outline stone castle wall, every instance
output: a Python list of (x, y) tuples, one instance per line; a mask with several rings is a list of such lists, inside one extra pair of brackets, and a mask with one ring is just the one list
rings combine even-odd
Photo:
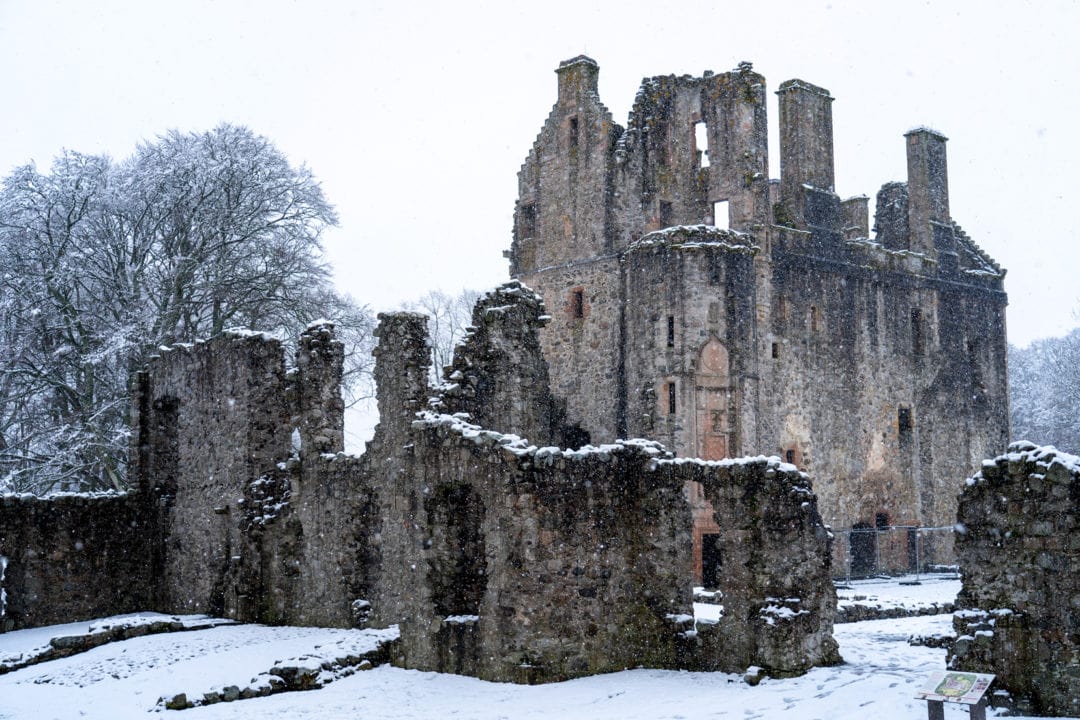
[(954, 623), (958, 638), (949, 655), (950, 668), (997, 674), (995, 686), (1008, 692), (1018, 710), (1054, 716), (1080, 717), (1080, 458), (1028, 443), (1013, 443), (1008, 453), (986, 462), (961, 495), (958, 520), (962, 529), (955, 540), (963, 577)]
[[(714, 459), (749, 452), (777, 453), (815, 476), (824, 519), (838, 529), (951, 525), (959, 485), (985, 457), (1002, 451), (1008, 436), (1004, 271), (966, 236), (949, 214), (945, 136), (926, 127), (906, 132), (907, 182), (885, 184), (879, 193), (872, 237), (866, 196), (842, 200), (835, 188), (830, 92), (799, 79), (780, 84), (780, 179), (769, 180), (765, 80), (745, 62), (731, 72), (645, 78), (624, 129), (612, 122), (597, 93), (598, 65), (582, 56), (560, 65), (557, 100), (521, 170), (509, 271), (544, 296), (555, 319), (540, 331), (555, 396), (566, 400), (568, 417), (599, 443), (636, 435), (658, 440), (681, 456)], [(913, 570), (915, 555), (902, 552), (888, 558), (883, 569)], [(947, 542), (925, 552), (926, 563), (952, 561)], [(705, 366), (709, 358), (723, 358), (727, 374)], [(842, 546), (838, 566), (852, 557)], [(878, 567), (852, 567), (856, 575)]]
[(153, 579), (149, 572), (148, 553), (148, 526), (146, 509), (134, 494), (89, 496), (73, 495), (46, 499), (30, 496), (0, 496), (0, 630), (64, 623), (79, 619), (147, 609), (152, 603)]
[[(340, 441), (341, 348), (326, 325), (310, 327), (298, 343), (296, 371), (285, 372), (280, 342), (262, 337), (230, 334), (208, 342), (162, 352), (139, 379), (132, 495), (111, 499), (4, 500), (4, 508), (27, 505), (24, 524), (4, 523), (0, 545), (10, 556), (5, 581), (12, 617), (20, 626), (134, 609), (212, 613), (244, 621), (341, 626), (401, 624), (397, 662), (407, 667), (458, 672), (496, 680), (542, 682), (635, 666), (740, 671), (754, 664), (777, 676), (840, 660), (831, 633), (836, 601), (829, 578), (829, 539), (805, 475), (773, 458), (707, 463), (677, 460), (655, 443), (643, 441), (565, 449), (558, 445), (579, 435), (550, 391), (537, 332), (550, 319), (534, 292), (512, 282), (479, 300), (471, 329), (440, 387), (428, 387), (429, 352), (425, 318), (408, 313), (380, 316), (376, 365), (381, 422), (363, 458), (336, 452)], [(722, 622), (695, 624), (692, 616), (690, 510), (683, 488), (693, 481), (718, 508), (727, 610)], [(104, 584), (123, 587), (90, 603), (75, 594)]]

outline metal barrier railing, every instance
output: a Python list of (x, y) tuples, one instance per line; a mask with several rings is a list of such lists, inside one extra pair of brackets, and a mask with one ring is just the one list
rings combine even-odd
[(855, 527), (845, 530), (833, 530), (833, 575), (847, 579), (883, 575), (915, 574), (917, 582), (918, 575), (930, 572), (956, 571), (953, 526), (933, 527), (893, 525), (882, 527)]

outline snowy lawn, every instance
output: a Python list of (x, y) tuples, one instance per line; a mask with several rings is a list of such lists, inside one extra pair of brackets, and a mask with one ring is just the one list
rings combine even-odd
[[(543, 686), (520, 686), (383, 666), (336, 680), (317, 691), (286, 693), (177, 711), (163, 710), (158, 699), (184, 691), (195, 697), (230, 684), (243, 685), (276, 664), (304, 656), (329, 657), (373, 646), (387, 634), (378, 632), (244, 625), (131, 639), (0, 676), (0, 719), (91, 718), (118, 720), (147, 717), (148, 712), (190, 720), (209, 718), (310, 718), (319, 720), (476, 718), (616, 720), (695, 718), (775, 718), (780, 716), (827, 720), (920, 720), (926, 717), (926, 703), (913, 697), (929, 673), (944, 668), (945, 650), (908, 645), (908, 637), (951, 634), (951, 615), (858, 622), (838, 625), (835, 634), (846, 662), (839, 667), (815, 669), (799, 679), (765, 680), (756, 687), (747, 686), (738, 675), (637, 669)], [(71, 625), (0, 635), (0, 653), (41, 643), (41, 638), (69, 633)], [(894, 582), (875, 594), (934, 594), (924, 586), (898, 586)], [(965, 708), (949, 706), (945, 718), (957, 720), (968, 717)], [(936, 601), (950, 601), (956, 590), (939, 584)], [(87, 622), (73, 626), (85, 631)]]

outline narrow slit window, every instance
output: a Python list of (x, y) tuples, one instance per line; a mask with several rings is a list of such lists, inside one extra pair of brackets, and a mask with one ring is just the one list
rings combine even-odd
[(579, 142), (579, 126), (578, 119), (576, 116), (569, 119), (569, 144), (571, 149), (577, 149)]
[(898, 427), (901, 437), (909, 436), (913, 429), (913, 423), (912, 412), (910, 408), (898, 408)]
[(774, 342), (771, 347), (771, 357), (776, 360), (779, 356), (779, 344)]
[(536, 209), (534, 204), (525, 204), (520, 207), (520, 232), (522, 238), (534, 238), (536, 235)]
[(717, 201), (713, 205), (713, 220), (712, 224), (719, 229), (727, 230), (730, 229), (730, 205), (728, 200)]
[(661, 201), (659, 205), (659, 219), (661, 227), (668, 227), (674, 225), (674, 213), (673, 204), (669, 201)]
[(675, 347), (675, 320), (674, 316), (667, 316), (667, 347)]
[(584, 291), (581, 289), (576, 289), (571, 292), (570, 301), (570, 310), (572, 318), (576, 319), (580, 319), (584, 317)]
[(817, 332), (819, 328), (819, 322), (818, 311), (816, 306), (811, 306), (810, 311), (810, 328), (812, 332)]
[(923, 339), (921, 310), (917, 308), (913, 308), (910, 313), (911, 323), (912, 351), (915, 356), (921, 356), (923, 353)]
[(707, 127), (704, 121), (699, 121), (694, 124), (694, 129), (695, 151), (697, 166), (701, 168), (709, 167), (708, 142)]
[(673, 416), (676, 412), (676, 384), (673, 382), (667, 382), (667, 388), (668, 414)]
[(795, 449), (788, 449), (785, 453), (785, 459), (787, 463), (794, 465), (796, 458)]

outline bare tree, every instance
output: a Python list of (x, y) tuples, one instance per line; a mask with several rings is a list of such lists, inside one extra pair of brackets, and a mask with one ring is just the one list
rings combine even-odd
[(1025, 349), (1009, 347), (1010, 413), (1013, 439), (1053, 445), (1068, 452), (1080, 453), (1080, 386), (1080, 328), (1063, 337), (1043, 339), (1035, 342)]
[(371, 312), (333, 290), (330, 270), (321, 257), (320, 234), (338, 219), (309, 170), (295, 167), (267, 140), (242, 127), (224, 125), (206, 133), (171, 133), (141, 147), (125, 162), (67, 152), (58, 157), (47, 175), (30, 165), (15, 169), (0, 189), (0, 387), (0, 487), (39, 492), (57, 488), (86, 489), (124, 486), (129, 404), (128, 377), (157, 346), (212, 336), (230, 327), (269, 330), (292, 342), (310, 321), (326, 316), (336, 321), (350, 351), (347, 372), (354, 394), (370, 393)]
[(436, 383), (441, 380), (443, 368), (451, 364), (454, 350), (463, 339), (471, 321), (473, 308), (481, 293), (471, 289), (462, 289), (458, 294), (451, 295), (439, 290), (430, 291), (416, 301), (405, 305), (405, 309), (425, 313), (428, 317), (428, 328), (431, 341), (432, 369), (432, 382)]

